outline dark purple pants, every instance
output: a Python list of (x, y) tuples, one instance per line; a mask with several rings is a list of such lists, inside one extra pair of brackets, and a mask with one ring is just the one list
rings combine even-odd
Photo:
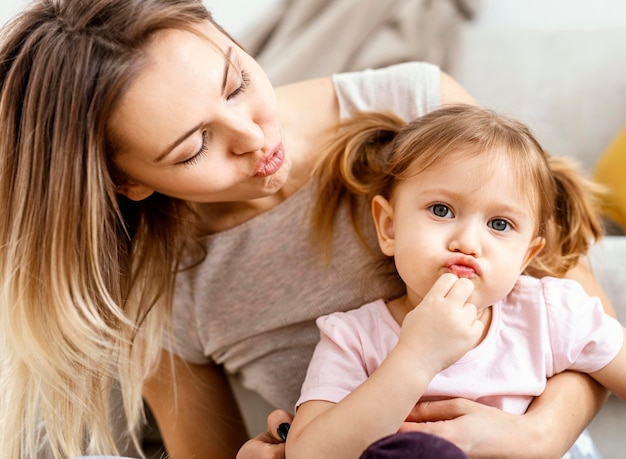
[(387, 436), (371, 444), (363, 453), (359, 459), (469, 459), (456, 445), (440, 437), (420, 432), (402, 432)]

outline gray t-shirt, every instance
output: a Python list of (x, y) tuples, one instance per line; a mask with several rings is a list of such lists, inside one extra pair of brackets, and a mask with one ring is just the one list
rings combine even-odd
[[(307, 366), (319, 337), (314, 320), (321, 315), (353, 309), (378, 298), (393, 298), (402, 294), (405, 288), (398, 282), (388, 282), (372, 274), (372, 257), (355, 234), (345, 209), (341, 209), (337, 220), (330, 264), (310, 245), (309, 210), (315, 198), (313, 183), (309, 183), (280, 205), (238, 226), (204, 238), (208, 256), (200, 265), (179, 275), (173, 310), (173, 328), (177, 345), (171, 350), (192, 363), (215, 362), (239, 377), (244, 386), (257, 392), (273, 406), (291, 411), (299, 395)], [(440, 74), (436, 66), (424, 63), (405, 63), (378, 70), (337, 74), (333, 79), (342, 117), (348, 117), (353, 110), (390, 110), (408, 120), (440, 106)], [(373, 224), (363, 229), (369, 245), (377, 250)]]

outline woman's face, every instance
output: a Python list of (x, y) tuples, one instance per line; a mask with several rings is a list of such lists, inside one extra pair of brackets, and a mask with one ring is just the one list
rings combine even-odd
[(160, 31), (147, 47), (147, 64), (140, 72), (123, 97), (110, 122), (110, 130), (119, 148), (114, 161), (128, 179), (119, 186), (119, 191), (131, 199), (140, 200), (154, 192), (194, 202), (230, 202), (260, 198), (276, 192), (284, 185), (291, 165), (283, 149), (275, 92), (265, 74), (255, 61), (208, 22), (196, 27), (208, 40), (189, 32), (178, 30)]

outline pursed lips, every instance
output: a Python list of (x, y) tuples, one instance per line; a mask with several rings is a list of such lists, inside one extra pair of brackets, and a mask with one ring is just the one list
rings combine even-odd
[(468, 278), (481, 275), (480, 266), (472, 258), (468, 257), (455, 257), (448, 261), (445, 266), (451, 272), (459, 277)]
[(279, 170), (282, 165), (284, 161), (284, 148), (282, 142), (281, 142), (267, 155), (259, 161), (256, 170), (256, 176), (265, 177), (271, 175), (275, 173)]

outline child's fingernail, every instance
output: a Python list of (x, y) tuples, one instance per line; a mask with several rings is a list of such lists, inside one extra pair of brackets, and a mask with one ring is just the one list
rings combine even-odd
[(280, 424), (277, 429), (277, 432), (282, 441), (286, 441), (288, 433), (290, 428), (290, 424), (285, 422)]

